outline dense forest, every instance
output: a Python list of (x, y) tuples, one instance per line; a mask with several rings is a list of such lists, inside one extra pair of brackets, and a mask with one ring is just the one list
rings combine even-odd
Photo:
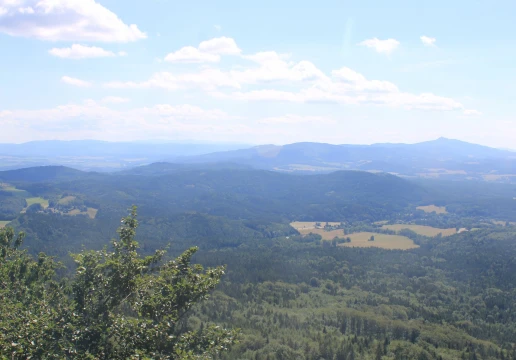
[[(41, 251), (56, 256), (66, 267), (55, 269), (55, 281), (73, 276), (77, 268), (76, 260), (68, 255), (84, 249), (102, 251), (120, 225), (120, 219), (134, 203), (139, 206), (137, 239), (141, 253), (151, 256), (161, 249), (168, 249), (167, 261), (172, 261), (193, 246), (200, 248), (191, 260), (208, 268), (227, 267), (224, 275), (210, 298), (192, 307), (181, 324), (181, 331), (199, 334), (214, 326), (239, 330), (238, 341), (228, 352), (217, 353), (216, 358), (229, 359), (516, 359), (516, 226), (516, 187), (508, 184), (419, 180), (408, 180), (390, 175), (346, 171), (322, 175), (300, 176), (248, 169), (237, 166), (195, 168), (170, 164), (154, 164), (149, 166), (112, 174), (86, 173), (58, 167), (38, 168), (1, 173), (0, 213), (6, 225), (26, 234), (24, 246), (34, 258)], [(382, 236), (398, 236), (415, 244), (407, 250), (378, 248)], [(355, 247), (344, 238), (360, 233), (374, 234), (366, 247)], [(320, 229), (311, 233), (291, 226), (292, 221), (319, 222)], [(435, 236), (415, 231), (422, 225), (452, 232)], [(324, 238), (331, 230), (340, 236)], [(401, 226), (401, 230), (390, 230), (387, 225)], [(423, 211), (429, 206), (436, 208), (435, 212)]]
[(246, 358), (367, 359), (493, 359), (516, 358), (515, 346), (516, 266), (516, 228), (465, 233), (446, 238), (419, 238), (421, 247), (411, 251), (322, 247), (298, 237), (273, 241), (264, 245), (227, 250), (213, 250), (199, 255), (197, 259), (206, 264), (226, 263), (230, 271), (212, 300), (200, 306), (196, 312), (197, 323), (214, 319), (223, 324), (230, 324), (242, 328), (244, 333), (243, 341), (228, 355), (228, 359)]

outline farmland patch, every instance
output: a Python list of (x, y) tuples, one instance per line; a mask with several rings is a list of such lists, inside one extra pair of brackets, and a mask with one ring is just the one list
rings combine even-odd
[[(420, 247), (418, 245), (414, 244), (413, 240), (407, 237), (398, 235), (390, 235), (367, 232), (362, 232), (351, 234), (345, 236), (351, 239), (350, 243), (339, 244), (339, 246), (346, 247), (375, 247), (394, 250), (396, 249), (401, 250), (407, 250), (416, 248)], [(369, 241), (373, 235), (374, 237), (374, 241)]]
[(418, 225), (397, 224), (393, 225), (385, 225), (381, 228), (392, 230), (395, 231), (399, 231), (404, 229), (408, 229), (416, 233), (421, 235), (430, 237), (434, 237), (440, 234), (443, 236), (450, 236), (456, 234), (457, 230), (455, 228), (443, 229), (433, 227), (429, 226)]
[(447, 212), (446, 207), (441, 207), (434, 205), (430, 205), (426, 206), (420, 206), (416, 208), (419, 210), (421, 210), (428, 213), (432, 213), (434, 212), (437, 214), (446, 214)]

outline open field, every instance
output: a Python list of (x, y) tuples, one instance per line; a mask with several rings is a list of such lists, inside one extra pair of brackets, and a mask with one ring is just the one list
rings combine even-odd
[(77, 198), (74, 196), (66, 196), (62, 198), (57, 202), (61, 205), (67, 205), (71, 202), (75, 200)]
[(91, 219), (95, 219), (96, 216), (98, 212), (98, 209), (92, 208), (88, 208), (87, 213)]
[(433, 227), (429, 226), (417, 225), (396, 224), (394, 225), (384, 225), (382, 228), (391, 230), (395, 231), (399, 231), (403, 229), (408, 229), (413, 231), (418, 234), (430, 237), (434, 237), (438, 235), (438, 234), (442, 234), (442, 236), (450, 236), (456, 234), (457, 232), (455, 228), (443, 229)]
[(372, 223), (375, 225), (384, 225), (388, 224), (389, 221), (385, 220), (383, 221), (379, 221)]
[(98, 209), (92, 208), (88, 208), (86, 212), (82, 212), (82, 211), (78, 209), (74, 209), (66, 213), (63, 214), (66, 215), (73, 216), (80, 215), (88, 215), (91, 219), (95, 219), (96, 215), (97, 215)]
[(298, 229), (299, 232), (303, 235), (307, 235), (311, 233), (321, 235), (322, 239), (325, 240), (332, 240), (336, 237), (343, 238), (345, 238), (344, 231), (341, 229), (329, 231), (325, 231), (325, 230), (320, 228), (314, 229), (315, 228), (310, 229), (306, 228), (307, 229)]
[(28, 198), (26, 199), (27, 203), (27, 207), (37, 203), (41, 204), (43, 207), (44, 208), (48, 208), (49, 204), (48, 200), (44, 199), (40, 197), (31, 197), (33, 198)]
[(446, 207), (440, 207), (433, 205), (429, 205), (427, 206), (421, 206), (417, 207), (418, 210), (422, 210), (425, 212), (430, 213), (434, 212), (438, 214), (447, 214)]
[(9, 184), (5, 183), (0, 183), (0, 190), (6, 191), (17, 192), (23, 192), (24, 190), (17, 189), (17, 188)]
[(506, 226), (507, 222), (510, 226), (512, 226), (516, 225), (516, 222), (510, 222), (504, 221), (492, 220), (492, 223), (499, 226)]
[(9, 225), (10, 221), (0, 221), (0, 228), (4, 228), (8, 223)]
[[(315, 223), (320, 223), (323, 228), (327, 222), (325, 221), (320, 221), (318, 222), (293, 222), (289, 224), (298, 231), (308, 229), (316, 229)], [(340, 225), (340, 222), (328, 222), (328, 224), (332, 226), (336, 226)]]
[[(392, 249), (407, 250), (412, 249), (420, 247), (415, 244), (412, 240), (404, 236), (394, 235), (389, 235), (367, 232), (361, 232), (345, 236), (351, 238), (351, 243), (339, 244), (339, 246), (350, 247), (376, 247), (386, 249)], [(369, 241), (370, 237), (374, 235), (375, 241)]]
[[(356, 233), (345, 236), (343, 230), (338, 230), (326, 231), (323, 229), (300, 229), (299, 232), (304, 235), (313, 234), (317, 234), (321, 235), (322, 239), (327, 241), (332, 240), (336, 237), (343, 238), (349, 237), (351, 239), (351, 243), (340, 244), (339, 246), (354, 247), (375, 247), (387, 249), (395, 249), (406, 250), (420, 247), (414, 244), (412, 240), (404, 236), (394, 235), (389, 235), (367, 232)], [(368, 241), (372, 236), (375, 236), (375, 241)]]

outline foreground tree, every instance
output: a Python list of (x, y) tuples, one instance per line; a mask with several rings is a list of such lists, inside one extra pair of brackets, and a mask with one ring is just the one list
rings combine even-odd
[(75, 276), (71, 281), (54, 282), (55, 271), (59, 265), (53, 259), (41, 254), (36, 262), (19, 249), (23, 239), (22, 235), (15, 237), (13, 229), (4, 229), (0, 233), (0, 357), (11, 358), (138, 359), (170, 359), (209, 358), (226, 349), (235, 341), (235, 332), (210, 325), (198, 331), (186, 331), (184, 324), (185, 314), (197, 302), (205, 299), (219, 282), (224, 272), (224, 267), (204, 270), (200, 265), (190, 265), (191, 259), (198, 248), (191, 248), (173, 261), (162, 262), (165, 251), (161, 250), (149, 257), (141, 257), (138, 253), (138, 244), (134, 239), (137, 227), (136, 208), (132, 208), (130, 216), (124, 218), (118, 231), (119, 239), (112, 241), (112, 252), (105, 248), (100, 251), (84, 251), (73, 256), (77, 265)]

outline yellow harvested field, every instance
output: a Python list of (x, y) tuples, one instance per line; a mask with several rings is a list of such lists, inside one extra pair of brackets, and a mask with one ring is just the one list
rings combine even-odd
[[(351, 241), (350, 243), (339, 244), (339, 246), (348, 247), (376, 247), (386, 249), (392, 249), (407, 250), (416, 248), (420, 247), (407, 237), (396, 235), (389, 235), (367, 232), (360, 232), (362, 233), (357, 233), (345, 236), (350, 237)], [(370, 237), (374, 235), (375, 241), (369, 241)]]
[(321, 235), (322, 239), (325, 240), (332, 240), (336, 237), (343, 238), (345, 238), (344, 232), (342, 229), (329, 231), (325, 231), (324, 229), (316, 228), (318, 229), (313, 228), (311, 229), (298, 229), (299, 233), (303, 235), (307, 235), (311, 233), (313, 234), (317, 234)]
[(395, 231), (399, 231), (403, 229), (408, 229), (413, 231), (418, 234), (430, 237), (434, 237), (440, 234), (443, 236), (450, 236), (456, 234), (457, 232), (455, 228), (443, 229), (433, 227), (429, 226), (417, 225), (396, 224), (394, 225), (385, 225), (381, 228), (392, 230)]
[(41, 204), (44, 209), (48, 208), (49, 204), (48, 200), (44, 199), (40, 197), (31, 197), (33, 198), (28, 198), (26, 199), (27, 203), (27, 207), (37, 203)]
[[(320, 223), (322, 228), (323, 227), (325, 226), (327, 222), (325, 221), (320, 221), (318, 222), (294, 222), (290, 223), (291, 226), (297, 230), (312, 229), (316, 229), (315, 223)], [(328, 224), (332, 226), (336, 226), (340, 225), (340, 222), (328, 222)]]
[(62, 198), (57, 202), (62, 205), (67, 205), (71, 202), (75, 200), (77, 198), (74, 196), (66, 196)]
[(438, 214), (447, 214), (446, 207), (440, 207), (433, 205), (429, 205), (427, 206), (421, 206), (417, 207), (418, 210), (422, 210), (425, 212), (430, 213), (434, 212)]
[(78, 209), (74, 209), (64, 214), (67, 215), (73, 216), (80, 215), (88, 215), (91, 219), (95, 219), (96, 215), (97, 215), (98, 209), (92, 208), (88, 208), (86, 212), (82, 212), (82, 211)]
[(11, 222), (9, 221), (0, 221), (0, 228), (4, 228), (6, 226)]

